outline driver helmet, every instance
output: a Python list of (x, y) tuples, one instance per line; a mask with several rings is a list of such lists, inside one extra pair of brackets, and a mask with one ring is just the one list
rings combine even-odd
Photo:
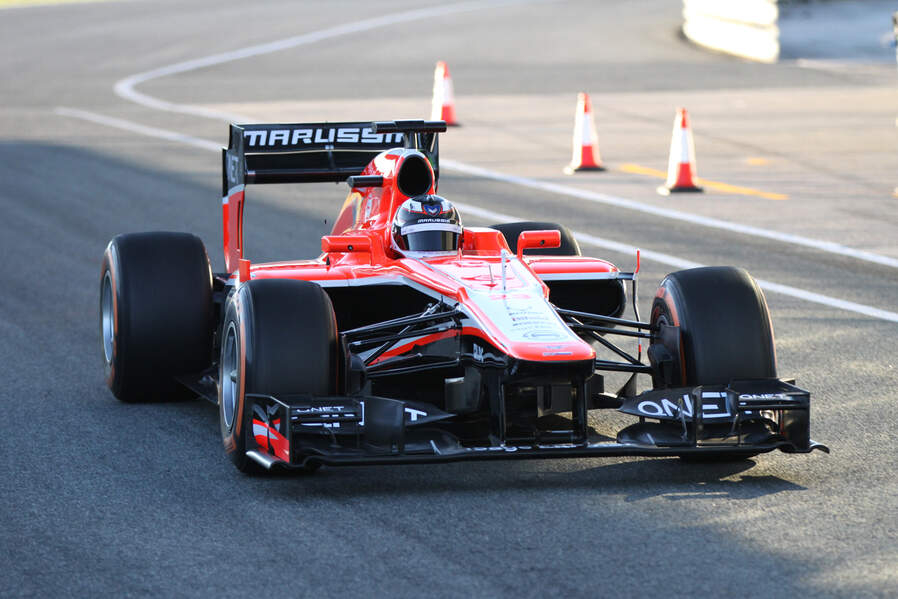
[(426, 194), (407, 199), (400, 207), (394, 217), (392, 227), (392, 246), (404, 256), (429, 256), (441, 253), (445, 254), (457, 252), (462, 231), (462, 224), (457, 210), (449, 201), (438, 195)]

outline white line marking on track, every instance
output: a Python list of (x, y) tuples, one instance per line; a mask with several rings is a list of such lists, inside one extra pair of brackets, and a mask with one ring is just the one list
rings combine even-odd
[[(857, 313), (892, 322), (898, 322), (898, 313), (892, 312), (869, 306), (835, 298), (793, 287), (761, 279), (756, 279), (758, 286), (767, 291), (827, 306)], [(627, 254), (635, 255), (637, 247), (579, 232), (572, 232), (579, 243)], [(663, 253), (642, 249), (640, 254), (645, 258), (679, 269), (697, 268), (705, 265)], [(519, 217), (496, 212), (465, 204), (453, 202), (462, 212), (499, 223), (526, 220)]]
[[(579, 232), (573, 232), (577, 242), (597, 247), (635, 256), (637, 248), (631, 245)], [(496, 212), (471, 205), (457, 202), (452, 203), (466, 214), (473, 215), (497, 223), (527, 220), (520, 217)], [(694, 268), (704, 266), (701, 264), (650, 250), (640, 249), (641, 255), (648, 259), (680, 269)]]
[[(791, 64), (799, 68), (833, 72), (846, 72), (872, 74), (880, 74), (887, 73), (891, 74), (894, 68), (894, 63), (891, 59), (885, 60), (879, 60), (876, 58), (872, 58), (865, 61), (843, 61), (824, 59), (800, 59), (781, 61), (781, 64)], [(885, 33), (891, 40), (895, 35), (891, 32)]]
[(169, 102), (136, 91), (135, 87), (140, 84), (158, 78), (272, 53), (314, 43), (333, 38), (367, 31), (383, 27), (457, 13), (493, 8), (536, 0), (501, 0), (492, 2), (477, 1), (438, 6), (396, 13), (340, 25), (275, 41), (168, 65), (133, 75), (118, 81), (114, 87), (115, 93), (123, 98), (150, 108), (205, 117), (248, 122), (252, 119), (241, 116), (199, 107)]
[[(151, 108), (210, 118), (247, 122), (251, 120), (247, 117), (195, 106), (168, 102), (136, 91), (136, 85), (155, 79), (310, 44), (324, 40), (396, 24), (438, 16), (523, 3), (536, 0), (505, 0), (497, 2), (475, 1), (401, 12), (310, 32), (296, 36), (161, 67), (133, 75), (118, 81), (114, 87), (115, 93), (123, 98)], [(828, 253), (839, 255), (898, 269), (898, 259), (826, 241), (795, 235), (654, 206), (633, 200), (513, 175), (508, 175), (446, 159), (441, 164), (455, 171), (566, 196), (720, 230), (778, 241), (783, 243), (807, 247)]]
[[(58, 115), (72, 117), (157, 138), (190, 145), (202, 149), (220, 152), (222, 146), (214, 142), (132, 122), (72, 108), (58, 107), (53, 111)], [(898, 322), (898, 313), (823, 295), (793, 287), (758, 279), (759, 286), (764, 290), (822, 305), (852, 312), (891, 322)], [(635, 254), (637, 248), (631, 245), (583, 233), (573, 232), (578, 242), (622, 253)], [(520, 217), (497, 212), (464, 203), (454, 202), (459, 209), (470, 215), (497, 222), (509, 222), (526, 220)], [(641, 253), (645, 258), (680, 269), (701, 267), (701, 264), (663, 253), (642, 249)], [(490, 171), (452, 161), (453, 167), (470, 174), (498, 180), (504, 180), (495, 176), (479, 175), (481, 172), (499, 175)]]
[(841, 255), (898, 269), (898, 259), (848, 247), (837, 243), (803, 237), (684, 212), (648, 205), (628, 199), (519, 176), (503, 174), (479, 167), (464, 164), (453, 160), (441, 158), (440, 166), (462, 173), (539, 190), (554, 194), (567, 196), (662, 217), (715, 229), (728, 231), (778, 241), (783, 243), (808, 247), (828, 253)]
[(199, 148), (221, 152), (222, 145), (206, 140), (171, 131), (143, 125), (137, 123), (82, 110), (63, 107), (57, 107), (53, 112), (63, 116), (74, 117), (91, 122), (133, 132), (143, 135), (194, 146)]

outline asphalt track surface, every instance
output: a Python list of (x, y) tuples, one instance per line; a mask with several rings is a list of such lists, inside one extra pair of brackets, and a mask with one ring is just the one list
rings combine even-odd
[[(134, 124), (225, 143), (225, 121), (145, 107), (113, 93), (115, 82), (150, 69), (439, 3), (344, 1), (326, 3), (116, 2), (0, 10), (0, 279), (0, 390), (5, 416), (0, 422), (0, 596), (196, 596), (276, 593), (283, 596), (894, 596), (898, 590), (898, 512), (895, 322), (769, 291), (780, 370), (813, 392), (812, 437), (833, 447), (832, 455), (767, 455), (729, 465), (694, 465), (671, 459), (564, 460), (331, 469), (309, 476), (246, 477), (236, 472), (221, 451), (216, 409), (202, 401), (125, 406), (104, 387), (97, 324), (99, 262), (105, 243), (118, 232), (186, 229), (203, 237), (215, 267), (221, 269), (219, 156), (208, 148), (137, 133)], [(757, 65), (699, 51), (677, 37), (678, 2), (610, 2), (476, 3), (469, 10), (393, 24), (144, 82), (135, 89), (166, 102), (275, 120), (364, 119), (427, 116), (433, 63), (448, 60), (454, 76), (461, 127), (444, 136), (443, 157), (508, 175), (523, 176), (896, 257), (895, 76), (893, 67), (803, 69), (793, 64)], [(692, 262), (744, 266), (761, 279), (892, 313), (898, 312), (898, 269), (828, 252), (658, 217), (447, 169), (440, 189), (445, 196), (501, 214), (562, 222), (584, 234)], [(246, 218), (249, 256), (257, 260), (313, 256), (346, 189), (324, 184), (289, 190), (250, 189)], [(657, 180), (621, 171), (626, 162), (664, 169), (673, 108), (683, 103), (692, 109), (702, 177), (790, 196), (783, 202), (723, 193), (669, 200), (654, 195)], [(564, 179), (575, 94), (592, 91), (608, 173)], [(669, 264), (646, 258), (641, 275), (644, 307)], [(129, 130), (58, 113), (60, 106), (127, 122)], [(584, 244), (586, 251), (631, 268), (631, 254)], [(466, 224), (490, 224), (483, 217), (469, 216)]]

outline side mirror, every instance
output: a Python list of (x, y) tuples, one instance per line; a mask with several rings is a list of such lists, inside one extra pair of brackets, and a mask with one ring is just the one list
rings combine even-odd
[(371, 239), (365, 236), (336, 235), (334, 236), (326, 236), (322, 237), (321, 247), (323, 252), (327, 253), (334, 252), (338, 253), (357, 252), (371, 252)]
[(549, 248), (557, 248), (561, 246), (561, 234), (559, 230), (533, 230), (529, 231), (524, 231), (520, 233), (517, 241), (517, 256), (521, 260), (525, 249)]

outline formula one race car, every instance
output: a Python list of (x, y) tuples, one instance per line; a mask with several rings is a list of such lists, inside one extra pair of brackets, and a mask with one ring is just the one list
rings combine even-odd
[[(474, 459), (609, 456), (679, 456), (687, 458), (738, 459), (777, 449), (794, 454), (827, 449), (809, 438), (810, 393), (777, 376), (773, 333), (765, 297), (746, 271), (725, 266), (672, 272), (660, 284), (648, 322), (639, 321), (635, 272), (623, 272), (607, 261), (581, 256), (577, 242), (565, 227), (548, 223), (504, 223), (488, 228), (464, 227), (453, 203), (436, 194), (439, 174), (438, 133), (446, 130), (442, 120), (272, 125), (231, 125), (229, 147), (223, 150), (223, 233), (226, 273), (213, 274), (202, 241), (186, 233), (141, 233), (116, 236), (107, 246), (101, 273), (100, 318), (107, 382), (115, 396), (124, 401), (152, 400), (187, 388), (218, 404), (224, 448), (239, 470), (280, 467), (307, 469), (330, 465), (436, 462)], [(347, 181), (351, 189), (331, 234), (321, 239), (322, 254), (314, 259), (252, 265), (243, 255), (243, 205), (247, 184), (320, 182)], [(633, 416), (633, 423), (607, 436), (588, 417), (589, 410), (614, 410)], [(628, 380), (617, 393), (604, 390), (609, 372)], [(637, 393), (637, 375), (651, 376), (651, 389)], [(632, 338), (637, 351), (622, 349), (612, 338)], [(624, 319), (629, 286), (635, 320)]]

